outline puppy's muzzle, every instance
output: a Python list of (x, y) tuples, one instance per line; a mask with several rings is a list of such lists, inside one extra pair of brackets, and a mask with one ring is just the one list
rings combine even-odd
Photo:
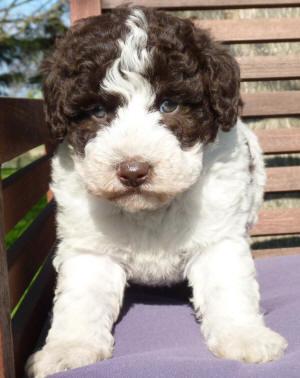
[(130, 162), (124, 162), (119, 164), (117, 168), (117, 174), (121, 183), (126, 186), (129, 187), (137, 187), (143, 184), (147, 179), (149, 175), (150, 166), (148, 163), (144, 162), (139, 162), (134, 161)]

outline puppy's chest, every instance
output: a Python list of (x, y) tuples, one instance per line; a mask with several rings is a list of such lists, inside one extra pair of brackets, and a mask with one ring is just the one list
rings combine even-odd
[(186, 261), (188, 256), (183, 239), (179, 232), (175, 233), (170, 232), (168, 233), (164, 230), (151, 232), (143, 230), (143, 228), (136, 228), (134, 232), (125, 232), (126, 228), (122, 228), (123, 236), (120, 240), (119, 248), (114, 253), (114, 257), (120, 262), (127, 272), (128, 280), (133, 282), (154, 285), (158, 285), (169, 284), (181, 281), (183, 278), (183, 273)]
[(185, 253), (178, 251), (171, 252), (171, 251), (161, 249), (153, 250), (146, 250), (142, 248), (139, 250), (132, 251), (124, 253), (122, 260), (128, 276), (128, 280), (136, 283), (140, 283), (150, 285), (162, 285), (175, 283), (181, 281), (183, 278), (183, 274), (185, 263)]

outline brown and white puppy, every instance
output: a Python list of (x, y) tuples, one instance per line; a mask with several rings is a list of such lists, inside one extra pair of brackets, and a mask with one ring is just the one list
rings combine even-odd
[(119, 8), (102, 16), (81, 20), (71, 28), (52, 56), (44, 65), (44, 90), (47, 120), (56, 139), (63, 142), (53, 160), (52, 187), (58, 206), (57, 218), (59, 243), (54, 262), (58, 277), (55, 295), (52, 325), (44, 347), (30, 358), (26, 368), (30, 377), (41, 378), (55, 372), (88, 364), (111, 357), (114, 342), (111, 330), (118, 316), (127, 281), (153, 285), (168, 285), (187, 279), (193, 290), (193, 302), (197, 316), (202, 318), (202, 331), (207, 344), (215, 355), (254, 363), (269, 361), (281, 357), (287, 344), (282, 337), (265, 326), (259, 310), (259, 293), (247, 233), (248, 228), (254, 223), (262, 198), (265, 176), (261, 152), (255, 137), (238, 119), (240, 102), (239, 85), (239, 70), (236, 62), (226, 51), (212, 40), (206, 31), (196, 29), (190, 21), (145, 8)]

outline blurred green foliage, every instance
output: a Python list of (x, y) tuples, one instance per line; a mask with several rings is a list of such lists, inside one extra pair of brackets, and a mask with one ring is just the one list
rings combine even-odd
[[(54, 46), (56, 41), (63, 36), (67, 28), (64, 15), (68, 14), (69, 6), (67, 0), (11, 0), (6, 7), (0, 9), (0, 95), (5, 95), (9, 94), (9, 87), (22, 83), (22, 91), (26, 87), (33, 89), (40, 88), (41, 76), (38, 71), (41, 62), (45, 54)], [(16, 13), (16, 9), (22, 5), (24, 8), (24, 3), (28, 3), (34, 14), (29, 14)], [(38, 4), (38, 10), (35, 8)]]

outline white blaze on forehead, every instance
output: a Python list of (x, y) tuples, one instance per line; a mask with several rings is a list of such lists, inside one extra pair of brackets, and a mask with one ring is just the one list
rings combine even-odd
[(150, 64), (152, 54), (147, 51), (147, 20), (142, 10), (137, 9), (133, 9), (131, 13), (126, 21), (126, 25), (129, 30), (124, 39), (117, 40), (121, 51), (120, 57), (116, 59), (111, 67), (107, 70), (105, 78), (101, 84), (102, 88), (107, 91), (123, 95), (129, 101), (135, 93), (139, 92), (146, 95), (153, 100), (152, 90), (150, 85), (142, 76), (142, 75)]
[(149, 64), (150, 56), (146, 49), (147, 45), (147, 21), (144, 14), (141, 10), (135, 9), (132, 13), (127, 19), (126, 24), (130, 31), (126, 36), (125, 41), (119, 40), (119, 44), (121, 49), (120, 65), (122, 70), (135, 72), (139, 73), (143, 73)]

